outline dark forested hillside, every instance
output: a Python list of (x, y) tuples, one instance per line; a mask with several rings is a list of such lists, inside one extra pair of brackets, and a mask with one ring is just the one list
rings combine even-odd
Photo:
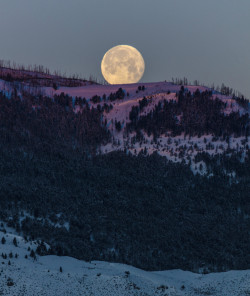
[[(212, 178), (191, 175), (188, 167), (184, 165), (169, 163), (157, 155), (136, 157), (117, 152), (84, 160), (76, 157), (53, 159), (38, 157), (31, 158), (21, 153), (2, 151), (1, 164), (1, 208), (0, 212), (1, 218), (20, 231), (20, 226), (26, 235), (44, 240), (51, 244), (53, 253), (60, 255), (68, 255), (87, 260), (97, 259), (128, 263), (145, 269), (158, 269), (179, 268), (195, 270), (206, 265), (211, 270), (220, 270), (250, 268), (249, 248), (250, 207), (249, 198), (249, 155), (246, 163), (237, 164), (242, 173), (241, 180), (230, 185), (229, 178), (218, 168), (218, 173)], [(56, 228), (54, 224), (69, 222), (69, 231), (64, 227)], [(30, 213), (26, 218), (22, 217), (22, 212)], [(20, 218), (24, 219), (20, 224)]]
[(80, 112), (74, 112), (72, 105), (72, 97), (62, 94), (59, 96), (55, 95), (53, 99), (43, 96), (33, 96), (27, 93), (24, 100), (22, 100), (14, 94), (9, 98), (4, 94), (0, 92), (0, 117), (1, 123), (0, 128), (1, 144), (5, 146), (23, 149), (24, 152), (36, 152), (38, 153), (45, 152), (49, 154), (64, 153), (74, 150), (81, 152), (91, 150), (95, 151), (96, 147), (109, 139), (109, 134), (105, 127), (101, 126), (101, 111), (95, 108), (90, 109), (86, 101), (76, 98)]
[[(233, 135), (237, 137), (249, 135), (249, 114), (240, 115), (239, 112), (232, 112), (228, 115), (223, 113), (226, 106), (226, 103), (219, 99), (212, 99), (212, 91), (200, 92), (198, 89), (193, 95), (189, 92), (185, 92), (183, 86), (178, 95), (178, 100), (174, 101), (173, 100), (169, 101), (165, 100), (158, 103), (152, 111), (145, 115), (140, 114), (144, 106), (143, 102), (147, 103), (147, 100), (142, 100), (140, 106), (131, 108), (130, 117), (131, 121), (127, 124), (127, 128), (131, 133), (132, 129), (137, 131), (142, 129), (146, 131), (148, 135), (153, 134), (155, 136), (172, 131), (173, 136), (179, 135), (183, 132), (188, 135), (194, 136), (192, 135), (212, 134), (215, 136), (224, 136)], [(247, 107), (248, 103), (247, 99), (237, 99), (242, 105)]]
[[(27, 94), (20, 98), (14, 91), (11, 97), (7, 97), (4, 93), (0, 94), (0, 218), (29, 237), (45, 240), (52, 246), (50, 252), (60, 255), (67, 255), (87, 260), (95, 259), (127, 263), (146, 269), (157, 269), (182, 268), (196, 271), (200, 268), (211, 270), (239, 269), (250, 268), (250, 239), (249, 235), (250, 219), (250, 169), (249, 148), (245, 142), (246, 150), (240, 152), (227, 149), (222, 154), (212, 155), (203, 151), (195, 156), (195, 162), (203, 161), (209, 169), (209, 175), (194, 175), (186, 162), (174, 163), (156, 153), (149, 155), (142, 153), (134, 157), (127, 151), (98, 154), (100, 145), (110, 141), (111, 135), (102, 119), (105, 106), (90, 107), (86, 100), (81, 98), (73, 98), (64, 94), (52, 98)], [(142, 129), (155, 134), (169, 130), (176, 134), (182, 131), (188, 134), (195, 134), (209, 132), (220, 136), (233, 134), (247, 137), (249, 120), (247, 115), (232, 114), (227, 116), (222, 113), (223, 105), (221, 101), (211, 99), (208, 93), (197, 93), (193, 96), (180, 92), (178, 103), (166, 101), (158, 105), (148, 116), (138, 116), (139, 111), (134, 108), (127, 128), (133, 130)], [(144, 108), (147, 104), (145, 100), (140, 102), (139, 108)], [(233, 179), (229, 172), (234, 171), (237, 177)], [(182, 114), (180, 123), (175, 118)], [(76, 104), (79, 112), (74, 112)]]

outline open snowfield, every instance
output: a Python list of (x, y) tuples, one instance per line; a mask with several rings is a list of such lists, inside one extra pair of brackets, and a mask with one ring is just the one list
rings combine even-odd
[[(5, 233), (0, 230), (0, 241), (4, 236), (6, 240), (5, 244), (0, 243), (0, 254), (7, 254), (7, 259), (0, 257), (0, 295), (29, 296), (37, 295), (60, 296), (68, 295), (117, 296), (125, 296), (140, 295), (149, 296), (157, 295), (161, 296), (176, 295), (192, 295), (239, 296), (250, 295), (250, 270), (242, 271), (232, 271), (221, 273), (214, 273), (205, 275), (179, 270), (173, 270), (157, 272), (149, 272), (138, 269), (128, 265), (96, 261), (88, 262), (81, 261), (70, 257), (46, 256), (36, 256), (35, 261), (30, 255), (32, 248), (35, 252), (38, 242), (26, 241), (21, 237), (9, 232)], [(17, 241), (17, 247), (13, 243), (14, 237)], [(11, 258), (10, 252), (14, 256)], [(24, 258), (26, 254), (28, 258)]]
[[(175, 85), (169, 82), (155, 82), (153, 83), (138, 83), (132, 84), (110, 85), (90, 85), (79, 87), (61, 87), (56, 91), (51, 88), (46, 88), (46, 92), (48, 95), (59, 94), (62, 92), (71, 96), (77, 96), (81, 97), (90, 98), (96, 95), (101, 96), (104, 94), (108, 95), (115, 92), (120, 88), (124, 90), (129, 93), (131, 98), (137, 98), (143, 96), (151, 95), (157, 93), (170, 91), (171, 92), (176, 92), (180, 90), (180, 85)], [(187, 88), (192, 92), (196, 92), (197, 88), (201, 91), (207, 90), (208, 88), (201, 86), (191, 86)], [(136, 93), (137, 87), (145, 85), (145, 91)]]

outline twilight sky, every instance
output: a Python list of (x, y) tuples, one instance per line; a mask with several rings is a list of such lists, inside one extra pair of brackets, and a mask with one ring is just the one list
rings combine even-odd
[(147, 82), (169, 80), (173, 77), (181, 77), (185, 76), (192, 81), (196, 79), (207, 84), (215, 83), (215, 85), (224, 83), (240, 91), (250, 98), (250, 0), (119, 0), (0, 0), (0, 59), (9, 60), (27, 65), (32, 64), (44, 65), (52, 70), (59, 70), (68, 74), (77, 73), (87, 78), (91, 75), (98, 79), (102, 79), (100, 66), (102, 57), (108, 49), (119, 44), (127, 44), (136, 47), (143, 55), (147, 67), (142, 81)]

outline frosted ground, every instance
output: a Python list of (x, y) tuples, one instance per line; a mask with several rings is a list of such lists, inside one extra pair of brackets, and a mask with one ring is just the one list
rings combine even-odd
[[(0, 258), (0, 295), (29, 296), (37, 295), (60, 296), (72, 295), (113, 296), (128, 296), (137, 295), (149, 296), (157, 295), (161, 296), (188, 295), (192, 295), (239, 296), (250, 295), (250, 270), (242, 271), (232, 271), (220, 273), (202, 274), (198, 274), (187, 271), (177, 270), (147, 272), (128, 265), (96, 261), (86, 262), (69, 257), (47, 256), (37, 256), (36, 260), (30, 257), (30, 251), (37, 249), (37, 242), (33, 241), (27, 241), (23, 238), (15, 234), (11, 233), (9, 228), (7, 228), (7, 234), (0, 230), (0, 240), (4, 236), (6, 240), (5, 244), (0, 243), (0, 254), (7, 254), (7, 259)], [(15, 237), (17, 241), (17, 247), (12, 243)], [(9, 253), (13, 253), (13, 257), (9, 258)], [(59, 271), (61, 266), (62, 272)]]

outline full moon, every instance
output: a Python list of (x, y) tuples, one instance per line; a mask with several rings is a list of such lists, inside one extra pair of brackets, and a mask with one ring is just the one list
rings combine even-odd
[(135, 83), (139, 81), (142, 77), (144, 73), (145, 67), (145, 63), (143, 58), (140, 52), (135, 48), (131, 46), (127, 45), (119, 45), (114, 47), (107, 51), (102, 60), (101, 65), (101, 69), (103, 76), (108, 83), (113, 84), (126, 84)]

